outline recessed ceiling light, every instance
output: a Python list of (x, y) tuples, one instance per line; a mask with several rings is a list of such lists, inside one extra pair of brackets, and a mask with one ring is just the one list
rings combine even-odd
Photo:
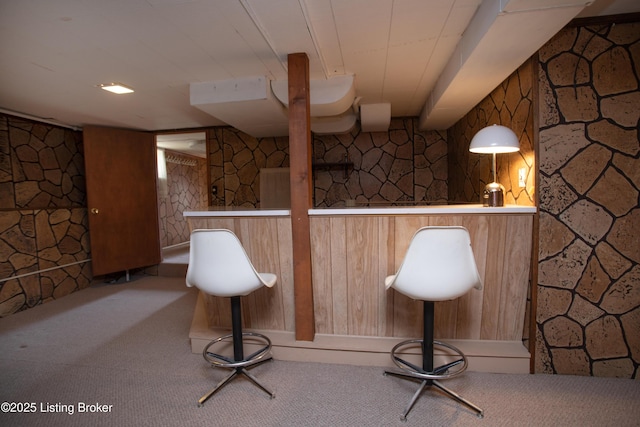
[(109, 83), (107, 84), (101, 84), (97, 86), (101, 88), (112, 93), (121, 94), (131, 93), (135, 91), (131, 88), (127, 86), (120, 83)]

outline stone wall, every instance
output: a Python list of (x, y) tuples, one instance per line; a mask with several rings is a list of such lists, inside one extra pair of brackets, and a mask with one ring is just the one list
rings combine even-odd
[(208, 132), (208, 141), (210, 164), (210, 183), (217, 188), (217, 196), (212, 197), (212, 206), (230, 206), (259, 207), (260, 168), (276, 168), (289, 166), (288, 143), (288, 137), (255, 138), (231, 127), (220, 127), (212, 129)]
[[(484, 127), (495, 124), (503, 125), (513, 130), (520, 140), (520, 151), (516, 153), (499, 154), (497, 158), (497, 179), (505, 188), (505, 203), (529, 206), (535, 206), (535, 172), (534, 100), (535, 92), (534, 80), (535, 60), (529, 59), (457, 123), (448, 130), (449, 140), (448, 154), (449, 162), (449, 198), (450, 202), (480, 203), (485, 185), (493, 180), (491, 172), (491, 155), (470, 153), (468, 148), (474, 135)], [(530, 348), (531, 283), (529, 283), (526, 311), (527, 315), (522, 333), (524, 346)], [(518, 184), (518, 171), (522, 167), (526, 172), (526, 187), (520, 188)]]
[(84, 161), (80, 132), (0, 114), (0, 316), (5, 316), (66, 295), (88, 286), (91, 279), (89, 238), (84, 179)]
[[(515, 153), (497, 154), (497, 179), (505, 188), (505, 203), (529, 206), (535, 205), (534, 198), (535, 180), (534, 117), (533, 111), (534, 93), (534, 74), (537, 70), (532, 59), (526, 62), (464, 117), (448, 130), (449, 148), (449, 201), (454, 202), (467, 202), (480, 203), (485, 185), (493, 181), (491, 170), (492, 155), (471, 153), (468, 149), (473, 136), (484, 127), (495, 124), (503, 125), (513, 130), (520, 140), (520, 151)], [(525, 168), (526, 184), (524, 188), (519, 188), (518, 169)]]
[(565, 28), (539, 51), (540, 131), (539, 139), (540, 173), (539, 203), (540, 221), (536, 361), (536, 372), (631, 378), (639, 378), (640, 354), (640, 211), (639, 200), (640, 178), (640, 145), (638, 136), (640, 113), (640, 23), (620, 23)]
[(418, 130), (416, 118), (393, 118), (388, 132), (361, 132), (358, 125), (349, 134), (335, 135), (313, 135), (313, 162), (318, 165), (348, 162), (347, 170), (340, 166), (329, 169), (316, 166), (314, 173), (314, 198), (316, 207), (326, 207), (343, 206), (353, 200), (357, 205), (380, 205), (423, 203), (447, 203), (447, 143), (445, 134), (433, 131), (423, 132)]
[(190, 238), (190, 231), (186, 220), (183, 215), (184, 210), (199, 210), (206, 209), (208, 205), (207, 192), (207, 159), (165, 150), (167, 177), (167, 185), (166, 192), (159, 191), (159, 218), (161, 246), (165, 247), (187, 242)]
[[(357, 128), (349, 133), (338, 135), (312, 135), (312, 142), (314, 169), (314, 205), (318, 207), (343, 206), (349, 201), (364, 205), (369, 204), (402, 204), (416, 202), (447, 203), (447, 148), (445, 134), (436, 132), (420, 132), (417, 128), (417, 118), (392, 119), (389, 132), (364, 133)], [(212, 185), (218, 187), (218, 197), (213, 198), (214, 205), (259, 207), (259, 168), (289, 167), (288, 138), (265, 138), (257, 139), (232, 128), (217, 128), (209, 132), (210, 177)]]

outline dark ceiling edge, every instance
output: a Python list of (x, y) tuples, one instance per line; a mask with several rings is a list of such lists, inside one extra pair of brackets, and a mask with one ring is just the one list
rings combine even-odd
[(623, 14), (603, 16), (582, 18), (578, 18), (574, 19), (567, 24), (566, 27), (588, 26), (600, 24), (616, 24), (627, 23), (640, 22), (640, 13), (631, 13), (627, 14)]

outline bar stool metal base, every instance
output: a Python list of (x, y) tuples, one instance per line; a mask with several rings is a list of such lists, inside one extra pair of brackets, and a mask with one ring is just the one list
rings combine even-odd
[[(435, 386), (451, 398), (473, 410), (479, 418), (483, 418), (483, 410), (451, 390), (445, 387), (436, 380), (441, 379), (448, 379), (459, 375), (465, 371), (468, 365), (467, 360), (463, 353), (457, 348), (449, 344), (438, 341), (433, 341), (433, 347), (440, 347), (446, 349), (446, 353), (455, 356), (456, 360), (445, 364), (428, 371), (398, 356), (401, 350), (405, 350), (410, 347), (414, 347), (419, 345), (424, 348), (423, 339), (414, 339), (400, 342), (392, 348), (391, 355), (392, 360), (400, 370), (385, 370), (385, 375), (390, 375), (405, 379), (413, 380), (417, 380), (421, 382), (420, 386), (413, 396), (400, 417), (402, 421), (406, 421), (407, 416), (426, 387)], [(430, 354), (431, 362), (429, 363), (433, 364), (433, 355)]]
[[(252, 332), (242, 332), (240, 336), (235, 336), (231, 334), (217, 338), (207, 344), (203, 350), (203, 358), (215, 368), (231, 369), (231, 373), (222, 380), (209, 392), (199, 399), (198, 406), (200, 407), (214, 394), (239, 375), (243, 375), (272, 398), (275, 398), (275, 393), (270, 390), (259, 382), (253, 375), (248, 372), (248, 369), (273, 359), (270, 354), (271, 346), (271, 341), (267, 336)], [(226, 356), (209, 351), (210, 348), (220, 343), (227, 342), (232, 338), (234, 346), (234, 352), (242, 346), (242, 342), (245, 337), (250, 341), (254, 341), (261, 342), (262, 347), (258, 350), (247, 357), (243, 357), (241, 352), (233, 357)]]

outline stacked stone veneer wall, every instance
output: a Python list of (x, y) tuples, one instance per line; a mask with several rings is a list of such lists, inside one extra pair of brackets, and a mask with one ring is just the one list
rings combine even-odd
[(288, 143), (288, 138), (284, 137), (255, 138), (231, 127), (221, 127), (208, 130), (208, 139), (210, 170), (210, 182), (217, 190), (217, 195), (212, 195), (212, 206), (228, 206), (259, 207), (260, 168), (276, 168), (289, 166)]
[[(358, 205), (380, 204), (443, 203), (447, 203), (447, 151), (446, 132), (424, 131), (418, 129), (416, 118), (393, 118), (388, 132), (362, 132), (358, 126), (348, 134), (336, 135), (313, 135), (313, 161), (317, 166), (314, 171), (314, 186), (315, 206), (320, 207), (343, 206), (351, 201)], [(323, 164), (339, 165), (330, 168), (323, 168)], [(346, 173), (344, 168), (340, 166), (341, 162), (347, 162)]]
[(640, 219), (639, 193), (640, 185), (640, 146), (638, 137), (640, 113), (640, 23), (619, 23), (565, 28), (539, 51), (540, 129), (539, 141), (540, 171), (539, 205), (540, 215), (536, 362), (536, 372), (634, 378), (640, 377)]
[[(317, 166), (314, 171), (314, 205), (318, 207), (343, 206), (350, 201), (364, 205), (374, 203), (388, 204), (414, 202), (447, 203), (447, 147), (445, 134), (440, 132), (422, 132), (417, 129), (417, 118), (393, 119), (388, 132), (365, 133), (357, 127), (349, 133), (338, 135), (312, 135), (313, 161)], [(212, 184), (218, 188), (218, 196), (213, 198), (212, 205), (247, 206), (259, 207), (259, 168), (289, 167), (288, 138), (265, 138), (257, 139), (232, 128), (217, 128), (209, 131), (210, 178)]]
[(159, 215), (161, 246), (165, 247), (188, 242), (190, 237), (190, 231), (186, 220), (183, 215), (184, 210), (199, 210), (206, 209), (208, 205), (207, 192), (207, 163), (206, 159), (165, 150), (167, 174), (167, 184), (166, 193), (159, 190)]
[[(471, 153), (468, 150), (472, 137), (480, 130), (489, 125), (498, 124), (508, 127), (516, 133), (520, 142), (520, 151), (516, 153), (499, 154), (497, 158), (497, 181), (505, 186), (505, 203), (529, 206), (535, 205), (535, 170), (534, 101), (535, 90), (534, 79), (535, 61), (531, 59), (527, 61), (458, 122), (448, 130), (449, 146), (449, 199), (453, 202), (464, 202), (481, 203), (481, 198), (485, 185), (493, 180), (491, 172), (491, 156)], [(523, 343), (528, 349), (530, 345), (531, 282), (529, 286), (523, 334)], [(524, 189), (519, 186), (518, 169), (525, 168), (526, 181)]]
[(80, 132), (0, 114), (0, 316), (5, 316), (66, 295), (88, 286), (91, 279), (89, 256), (89, 243), (84, 174), (84, 160)]
[[(497, 181), (505, 186), (505, 203), (529, 206), (534, 206), (535, 176), (534, 121), (533, 109), (534, 95), (534, 74), (537, 70), (533, 60), (528, 60), (508, 78), (464, 117), (448, 130), (449, 146), (449, 201), (454, 201), (480, 203), (485, 185), (493, 181), (491, 170), (492, 155), (470, 153), (468, 149), (473, 136), (484, 127), (495, 124), (506, 126), (514, 131), (520, 141), (520, 151), (515, 153), (497, 154)], [(526, 182), (524, 188), (520, 188), (518, 173), (521, 168), (525, 169)]]

